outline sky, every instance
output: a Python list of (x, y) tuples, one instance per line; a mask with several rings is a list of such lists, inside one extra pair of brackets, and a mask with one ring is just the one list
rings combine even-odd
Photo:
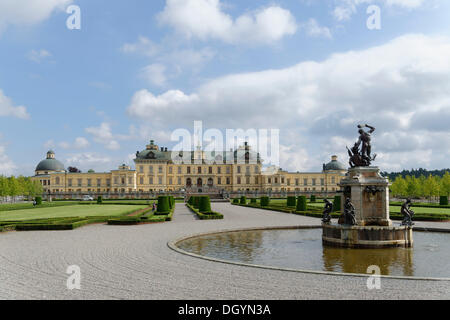
[[(346, 146), (352, 146), (358, 137), (357, 124), (368, 124), (376, 127), (372, 141), (377, 158), (374, 164), (387, 171), (417, 168), (437, 169), (450, 167), (450, 1), (446, 0), (198, 0), (0, 0), (0, 175), (32, 175), (37, 164), (51, 148), (66, 167), (75, 166), (82, 170), (108, 171), (123, 163), (133, 165), (133, 156), (153, 139), (161, 146), (172, 147), (178, 142), (170, 141), (173, 130), (181, 128), (193, 131), (194, 121), (202, 121), (204, 129), (280, 129), (280, 167), (292, 171), (319, 171), (334, 153), (347, 164)], [(66, 10), (74, 5), (80, 10), (80, 20), (72, 20), (73, 10)], [(67, 21), (80, 21), (80, 29), (67, 28)], [(379, 19), (374, 19), (373, 5), (379, 9)], [(379, 28), (372, 28), (374, 21), (379, 23)]]

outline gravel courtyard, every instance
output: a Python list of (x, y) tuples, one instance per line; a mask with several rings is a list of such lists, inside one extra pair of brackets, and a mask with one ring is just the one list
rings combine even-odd
[[(381, 279), (381, 290), (368, 290), (365, 277), (321, 275), (263, 269), (218, 263), (192, 257), (175, 252), (167, 246), (167, 242), (192, 234), (229, 229), (276, 226), (319, 225), (319, 219), (235, 206), (225, 203), (213, 204), (213, 209), (226, 215), (224, 220), (200, 221), (182, 204), (177, 204), (173, 222), (132, 226), (91, 225), (72, 231), (11, 232), (0, 235), (0, 299), (7, 299), (450, 299), (450, 281), (438, 281)], [(81, 269), (81, 290), (67, 290), (67, 266), (78, 265)], [(450, 228), (449, 223), (417, 223), (418, 226), (437, 226), (441, 228)]]

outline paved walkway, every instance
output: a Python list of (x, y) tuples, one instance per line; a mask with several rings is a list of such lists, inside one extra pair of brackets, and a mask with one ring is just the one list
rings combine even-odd
[[(450, 299), (450, 283), (446, 281), (430, 281), (381, 279), (381, 290), (368, 291), (365, 278), (357, 277), (308, 274), (263, 269), (218, 263), (183, 255), (168, 248), (167, 242), (187, 235), (226, 229), (278, 226), (318, 225), (319, 219), (235, 206), (225, 203), (213, 204), (214, 210), (222, 212), (225, 216), (225, 220), (202, 221), (195, 218), (183, 204), (177, 204), (174, 221), (168, 223), (131, 226), (90, 225), (73, 231), (31, 232), (15, 232), (0, 234), (0, 298), (5, 299), (324, 299)], [(78, 265), (81, 269), (81, 290), (70, 291), (66, 287), (66, 268), (71, 265)], [(450, 227), (447, 222), (438, 227)]]

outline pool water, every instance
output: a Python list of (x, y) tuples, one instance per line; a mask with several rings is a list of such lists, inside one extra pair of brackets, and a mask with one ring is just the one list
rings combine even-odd
[(364, 249), (351, 249), (324, 247), (321, 239), (322, 229), (293, 229), (291, 230), (268, 230), (231, 232), (197, 237), (185, 240), (177, 244), (179, 248), (189, 252), (204, 256), (237, 262), (268, 266), (322, 271), (366, 274), (369, 266), (374, 265), (379, 266), (382, 275), (426, 277), (450, 278), (450, 233), (436, 233), (414, 232), (414, 248)]

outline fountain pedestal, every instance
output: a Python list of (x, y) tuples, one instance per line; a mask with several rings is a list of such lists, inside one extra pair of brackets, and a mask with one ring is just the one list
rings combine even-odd
[(407, 226), (393, 226), (389, 216), (389, 183), (388, 179), (380, 175), (380, 171), (378, 167), (357, 167), (349, 169), (346, 179), (341, 180), (340, 186), (343, 193), (343, 198), (341, 202), (341, 212), (344, 212), (344, 204), (346, 199), (350, 199), (354, 207), (356, 225), (347, 225), (343, 224), (343, 219), (339, 219), (339, 225), (335, 225), (324, 223), (322, 240), (325, 245), (356, 248), (411, 247), (413, 243), (412, 234), (412, 228)]

